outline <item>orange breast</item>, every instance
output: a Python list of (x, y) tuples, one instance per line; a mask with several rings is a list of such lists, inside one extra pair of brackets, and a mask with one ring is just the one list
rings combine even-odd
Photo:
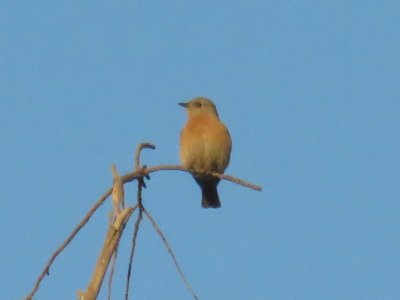
[(222, 173), (225, 170), (229, 163), (231, 150), (231, 140), (228, 129), (225, 126), (219, 119), (213, 116), (205, 115), (191, 117), (182, 130), (180, 142), (180, 156), (182, 164), (184, 167), (200, 171), (213, 171)]

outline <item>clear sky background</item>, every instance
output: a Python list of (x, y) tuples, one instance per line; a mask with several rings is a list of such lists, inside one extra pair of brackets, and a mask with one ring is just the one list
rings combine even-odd
[[(396, 1), (44, 1), (6, 1), (0, 3), (0, 170), (0, 182), (2, 214), (0, 221), (0, 299), (20, 299), (29, 292), (49, 257), (102, 194), (111, 186), (110, 164), (115, 163), (123, 174), (132, 170), (134, 150), (140, 141), (156, 143), (157, 149), (144, 151), (142, 161), (149, 166), (178, 163), (179, 132), (187, 118), (178, 103), (201, 95), (215, 100), (221, 118), (229, 128), (233, 141), (233, 152), (227, 173), (263, 186), (264, 191), (258, 192), (227, 182), (219, 185), (222, 208), (205, 210), (200, 207), (200, 190), (188, 173), (160, 172), (153, 175), (143, 195), (145, 204), (167, 236), (186, 275), (200, 299), (400, 299), (400, 204), (399, 200), (400, 106), (400, 4)], [(57, 260), (42, 284), (35, 299), (74, 299), (76, 291), (86, 287), (104, 238), (111, 204), (106, 202)], [(130, 299), (191, 299), (161, 241), (145, 218), (139, 234)], [(132, 218), (122, 239), (112, 299), (122, 299), (134, 218)], [(135, 183), (126, 187), (128, 204), (135, 204)], [(105, 288), (98, 299), (105, 299)]]

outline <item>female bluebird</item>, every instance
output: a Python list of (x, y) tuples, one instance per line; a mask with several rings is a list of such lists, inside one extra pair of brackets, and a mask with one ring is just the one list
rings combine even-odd
[[(223, 173), (229, 164), (232, 144), (229, 132), (227, 128), (219, 119), (215, 104), (210, 99), (198, 97), (186, 103), (180, 103), (178, 104), (186, 108), (188, 115), (188, 120), (181, 132), (180, 141), (180, 158), (183, 167), (202, 173), (211, 172)], [(204, 174), (192, 175), (200, 187), (202, 192), (202, 208), (218, 208), (221, 206), (217, 190), (217, 186), (220, 179), (210, 175)]]

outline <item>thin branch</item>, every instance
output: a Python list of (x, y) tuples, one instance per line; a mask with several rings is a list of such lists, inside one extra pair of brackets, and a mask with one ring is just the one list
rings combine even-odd
[(53, 253), (42, 272), (39, 276), (36, 282), (34, 287), (30, 293), (24, 300), (31, 300), (39, 288), (41, 282), (47, 274), (49, 276), (49, 271), (52, 264), (56, 258), (65, 248), (72, 240), (75, 236), (89, 220), (93, 214), (103, 203), (112, 192), (112, 188), (105, 192), (100, 198), (93, 206), (81, 221), (75, 228), (67, 238), (55, 252)]
[[(158, 165), (160, 166), (149, 167), (141, 169), (138, 169), (131, 173), (129, 173), (123, 176), (122, 179), (124, 183), (133, 181), (145, 176), (151, 173), (164, 170), (175, 170), (187, 172), (193, 174), (199, 173), (192, 170), (183, 167), (179, 165)], [(262, 191), (262, 187), (245, 181), (241, 179), (237, 178), (233, 176), (222, 174), (214, 172), (208, 173), (223, 180), (226, 180), (240, 185), (257, 191)]]
[(137, 218), (134, 226), (134, 230), (132, 240), (131, 250), (130, 253), (128, 269), (126, 281), (125, 292), (125, 299), (128, 300), (129, 298), (129, 291), (131, 272), (132, 274), (133, 259), (136, 247), (136, 242), (139, 229), (139, 226), (142, 220), (142, 211), (143, 211), (140, 207), (139, 210)]
[[(135, 171), (138, 172), (139, 172), (145, 169), (147, 167), (145, 166), (144, 166), (140, 168), (140, 159), (141, 151), (146, 148), (154, 150), (156, 146), (150, 143), (140, 143), (137, 148), (135, 152), (135, 158), (134, 156), (135, 166)], [(147, 174), (143, 174), (143, 176), (139, 176), (137, 179), (140, 186), (146, 188), (146, 184), (145, 183), (144, 178), (150, 179), (149, 175)], [(141, 194), (141, 189), (140, 192)]]
[(148, 211), (144, 208), (143, 209), (143, 210), (145, 214), (148, 218), (156, 231), (162, 240), (173, 261), (178, 272), (185, 285), (185, 286), (193, 297), (194, 299), (198, 300), (198, 298), (182, 271), (179, 265), (171, 247), (168, 242), (161, 230), (160, 228), (155, 221)]
[(140, 156), (142, 149), (146, 148), (154, 150), (156, 148), (155, 145), (154, 145), (150, 143), (142, 143), (140, 144), (139, 144), (136, 150), (135, 155), (135, 170), (139, 169), (140, 165)]
[[(143, 183), (139, 180), (138, 179), (137, 200), (137, 205), (139, 208), (137, 219), (134, 226), (134, 230), (132, 238), (132, 242), (129, 260), (128, 270), (127, 274), (125, 292), (125, 300), (129, 300), (129, 292), (131, 273), (132, 271), (134, 252), (135, 254), (137, 236), (139, 231), (139, 226), (142, 220), (143, 207), (142, 200), (142, 193)], [(138, 153), (140, 153), (140, 151), (138, 151), (136, 156), (138, 157)]]

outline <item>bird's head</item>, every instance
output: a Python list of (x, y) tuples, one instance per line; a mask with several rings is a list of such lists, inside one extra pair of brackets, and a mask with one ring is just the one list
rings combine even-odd
[(218, 118), (218, 113), (215, 104), (210, 100), (206, 98), (202, 97), (198, 97), (188, 102), (181, 103), (177, 103), (186, 108), (186, 109), (188, 113), (189, 117), (204, 114), (210, 115), (214, 116)]

